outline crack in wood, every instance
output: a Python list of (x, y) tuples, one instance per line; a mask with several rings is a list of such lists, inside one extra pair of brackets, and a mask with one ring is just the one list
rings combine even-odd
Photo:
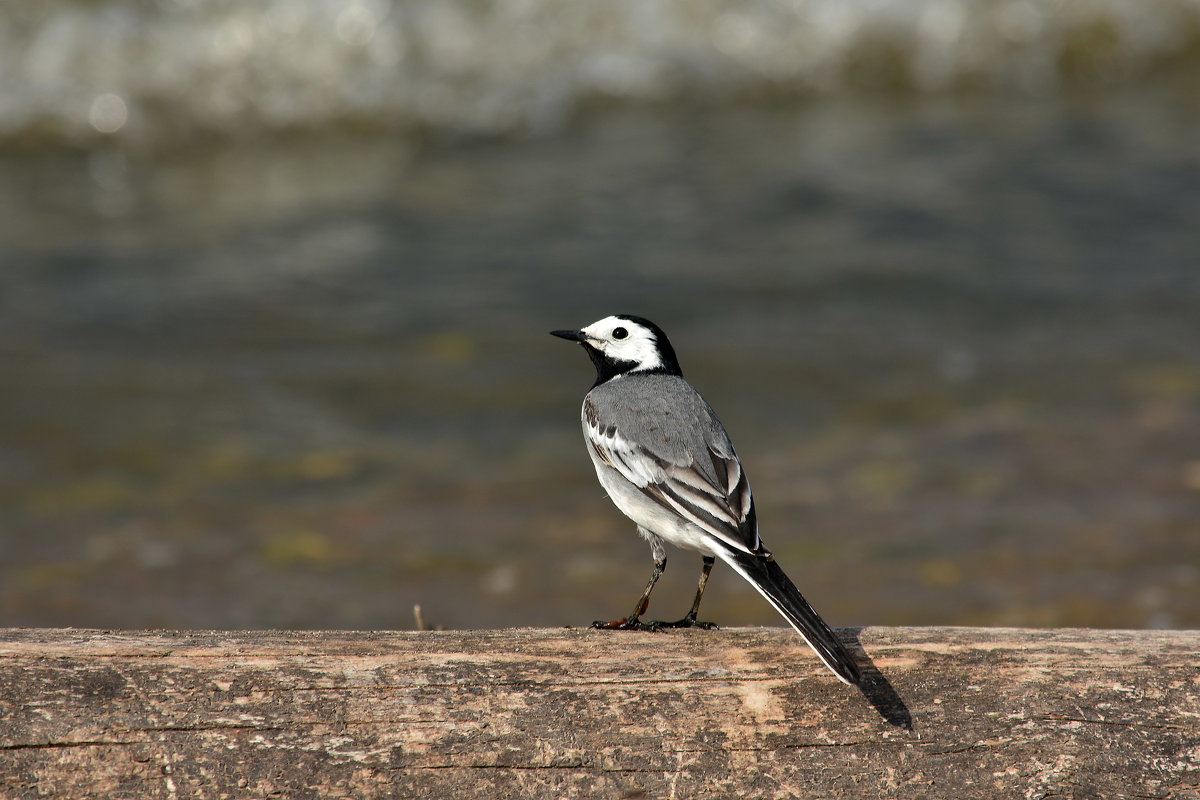
[(931, 755), (944, 755), (957, 754), (979, 750), (989, 750), (1017, 743), (1016, 739), (1009, 739), (973, 743), (940, 750), (931, 745), (924, 747), (925, 751)]
[(502, 765), (490, 764), (427, 764), (397, 767), (392, 768), (399, 770), (487, 770), (548, 771), (575, 770), (593, 774), (642, 774), (669, 775), (678, 770), (671, 768), (609, 767), (566, 764), (562, 765), (552, 764), (522, 765), (506, 764)]
[(219, 731), (235, 731), (239, 730), (254, 731), (278, 731), (286, 729), (276, 726), (249, 724), (219, 724), (214, 725), (186, 726), (182, 725), (172, 726), (127, 727), (115, 727), (111, 728), (114, 732), (131, 733), (165, 733), (170, 732), (199, 733)]
[(24, 750), (80, 748), (106, 746), (129, 746), (143, 744), (148, 742), (134, 741), (108, 740), (87, 740), (85, 741), (61, 742), (47, 742), (0, 744), (0, 751), (17, 751)]

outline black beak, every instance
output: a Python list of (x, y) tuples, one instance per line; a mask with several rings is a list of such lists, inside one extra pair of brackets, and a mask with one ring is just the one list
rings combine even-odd
[(551, 335), (573, 341), (582, 342), (585, 338), (582, 331), (574, 330), (556, 330), (550, 332)]

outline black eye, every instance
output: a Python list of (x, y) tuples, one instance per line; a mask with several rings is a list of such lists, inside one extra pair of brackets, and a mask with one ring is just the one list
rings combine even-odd
[(628, 332), (625, 328), (621, 327), (616, 327), (612, 332), (612, 338), (619, 340), (624, 339), (628, 336)]

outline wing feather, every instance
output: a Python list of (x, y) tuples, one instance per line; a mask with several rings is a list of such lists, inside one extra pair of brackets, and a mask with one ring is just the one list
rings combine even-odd
[(706, 531), (734, 550), (751, 553), (760, 549), (753, 499), (748, 482), (737, 458), (727, 441), (705, 444), (712, 471), (700, 469), (693, 459), (686, 463), (676, 463), (626, 439), (614, 425), (601, 423), (594, 408), (586, 403), (584, 417), (585, 438), (598, 460), (614, 469), (652, 500)]

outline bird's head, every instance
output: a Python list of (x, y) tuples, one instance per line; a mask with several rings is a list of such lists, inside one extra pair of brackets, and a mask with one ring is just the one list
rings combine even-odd
[(682, 374), (673, 348), (664, 332), (652, 322), (644, 318), (631, 315), (616, 315), (607, 317), (578, 330), (552, 330), (552, 335), (579, 342), (587, 352), (597, 369), (597, 385), (624, 374), (635, 372), (648, 372), (675, 375)]

